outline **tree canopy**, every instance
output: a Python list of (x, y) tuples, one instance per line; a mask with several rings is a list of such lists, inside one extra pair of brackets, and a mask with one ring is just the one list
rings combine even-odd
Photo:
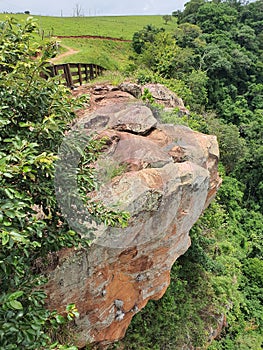
[[(261, 349), (263, 344), (262, 325), (262, 260), (263, 161), (262, 106), (263, 93), (262, 44), (263, 4), (262, 0), (249, 3), (235, 0), (217, 1), (193, 0), (186, 3), (184, 11), (174, 11), (173, 16), (179, 21), (174, 33), (161, 32), (155, 35), (152, 41), (145, 44), (140, 52), (134, 55), (134, 72), (142, 82), (162, 82), (182, 97), (190, 110), (190, 116), (182, 116), (176, 113), (165, 116), (165, 121), (176, 123), (183, 123), (199, 131), (216, 135), (220, 146), (222, 186), (216, 200), (206, 211), (191, 232), (192, 245), (184, 256), (177, 261), (171, 274), (171, 287), (160, 302), (151, 302), (134, 320), (124, 341), (126, 349), (152, 349), (154, 344), (154, 349), (178, 349), (184, 346), (190, 346), (215, 350), (236, 349)], [(212, 326), (220, 313), (226, 314), (227, 324), (218, 337), (209, 344), (207, 329)]]

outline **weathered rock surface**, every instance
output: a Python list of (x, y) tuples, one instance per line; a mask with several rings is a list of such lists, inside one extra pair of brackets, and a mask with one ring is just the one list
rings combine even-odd
[(142, 94), (142, 87), (138, 84), (130, 82), (124, 82), (119, 85), (120, 90), (130, 93), (132, 95), (137, 98), (140, 98)]
[[(89, 111), (93, 111), (100, 107), (106, 106), (111, 103), (112, 104), (117, 104), (131, 101), (135, 101), (142, 96), (143, 92), (147, 89), (156, 103), (161, 105), (167, 110), (178, 108), (178, 109), (182, 115), (187, 114), (188, 116), (189, 112), (185, 107), (182, 99), (175, 94), (162, 84), (151, 84), (141, 85), (127, 81), (122, 83), (118, 86), (114, 86), (110, 84), (96, 85), (91, 85), (87, 84), (79, 87), (74, 91), (73, 90), (73, 95), (81, 95), (85, 93), (90, 95), (90, 101), (88, 109)], [(83, 111), (79, 111), (79, 117), (86, 113), (86, 109)]]
[[(218, 155), (218, 145), (215, 137), (195, 132), (184, 126), (163, 125), (154, 116), (151, 110), (143, 104), (137, 103), (112, 104), (83, 116), (80, 124), (86, 133), (97, 131), (98, 137), (107, 137), (109, 141), (107, 149), (97, 164), (102, 183), (99, 191), (93, 194), (108, 206), (116, 206), (122, 210), (127, 210), (132, 214), (127, 228), (113, 228), (100, 225), (95, 233), (97, 237), (88, 250), (82, 249), (68, 249), (58, 253), (58, 265), (48, 272), (48, 282), (45, 287), (48, 297), (47, 307), (63, 312), (69, 303), (75, 303), (81, 315), (76, 321), (77, 342), (80, 347), (93, 342), (107, 344), (123, 337), (133, 315), (141, 310), (150, 299), (159, 299), (165, 292), (170, 282), (170, 271), (175, 260), (187, 250), (190, 245), (189, 231), (214, 196), (221, 182), (217, 171)], [(119, 176), (112, 178), (103, 172), (103, 168), (117, 166), (126, 163), (125, 171)]]
[(150, 84), (150, 83), (143, 86), (142, 89), (148, 89), (155, 101), (157, 103), (161, 105), (167, 109), (176, 108), (180, 110), (182, 114), (189, 114), (189, 112), (185, 107), (182, 99), (175, 94), (175, 93), (171, 91), (165, 86), (161, 84)]

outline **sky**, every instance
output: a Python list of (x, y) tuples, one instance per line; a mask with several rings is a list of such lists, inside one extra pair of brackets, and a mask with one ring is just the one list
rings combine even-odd
[(65, 16), (72, 16), (77, 4), (83, 15), (87, 16), (104, 15), (133, 15), (170, 14), (175, 10), (183, 10), (185, 3), (189, 0), (112, 0), (0, 0), (0, 12), (19, 12), (30, 11), (31, 14), (36, 15)]

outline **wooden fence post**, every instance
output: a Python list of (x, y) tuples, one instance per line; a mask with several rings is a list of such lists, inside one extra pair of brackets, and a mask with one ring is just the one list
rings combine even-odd
[(70, 64), (65, 64), (64, 67), (64, 72), (66, 80), (67, 85), (68, 87), (72, 87), (73, 85), (72, 77), (70, 68)]
[(78, 67), (79, 81), (80, 85), (82, 85), (82, 74), (81, 69), (81, 65), (79, 62)]
[(85, 79), (87, 83), (89, 80), (90, 80), (88, 74), (88, 66), (89, 65), (85, 64)]
[(94, 73), (93, 68), (93, 64), (90, 64), (90, 78), (91, 80), (94, 79)]
[[(91, 80), (92, 80), (98, 76), (101, 75), (104, 70), (104, 68), (100, 66), (92, 64), (72, 63), (73, 64), (68, 63), (64, 64), (54, 65), (50, 67), (51, 75), (53, 76), (62, 74), (60, 72), (63, 69), (63, 73), (62, 78), (64, 78), (66, 82), (66, 85), (71, 88), (74, 87), (74, 83), (79, 83), (81, 86), (85, 80), (87, 82)], [(75, 71), (71, 72), (72, 68), (77, 68), (77, 72)], [(75, 79), (75, 76), (77, 76), (77, 79)], [(84, 69), (82, 73), (82, 71), (83, 67)]]

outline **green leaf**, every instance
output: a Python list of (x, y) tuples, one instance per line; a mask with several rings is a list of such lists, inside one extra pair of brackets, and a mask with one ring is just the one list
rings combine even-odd
[(41, 324), (33, 324), (31, 325), (32, 329), (36, 331), (41, 330)]
[(31, 126), (31, 123), (27, 122), (26, 123), (24, 122), (20, 122), (19, 125), (21, 127), (26, 127)]
[(24, 173), (27, 173), (32, 171), (32, 168), (29, 166), (24, 166), (22, 170), (23, 170)]
[(3, 246), (7, 244), (9, 241), (9, 234), (5, 232), (3, 232), (2, 234), (1, 232), (2, 240), (2, 244)]
[(13, 175), (11, 173), (7, 173), (7, 172), (2, 175), (9, 178), (13, 178)]
[(3, 221), (3, 225), (7, 227), (12, 225), (12, 222), (5, 220)]
[(12, 308), (16, 310), (21, 310), (23, 309), (23, 305), (21, 304), (22, 303), (16, 300), (11, 300), (9, 303), (9, 304), (11, 307)]
[(8, 300), (11, 301), (9, 300), (14, 300), (22, 296), (24, 293), (23, 291), (19, 291), (15, 292), (9, 295)]
[(16, 216), (14, 211), (10, 210), (6, 210), (5, 213), (9, 218), (15, 218), (15, 216)]
[(15, 198), (14, 197), (11, 191), (7, 188), (5, 189), (4, 190), (4, 191), (9, 198), (11, 199)]
[(12, 232), (11, 230), (10, 235), (14, 241), (19, 242), (27, 243), (28, 241), (28, 239), (27, 239), (22, 235), (17, 232), (13, 231)]
[(61, 315), (56, 315), (55, 318), (58, 324), (64, 324), (65, 322), (65, 318)]

